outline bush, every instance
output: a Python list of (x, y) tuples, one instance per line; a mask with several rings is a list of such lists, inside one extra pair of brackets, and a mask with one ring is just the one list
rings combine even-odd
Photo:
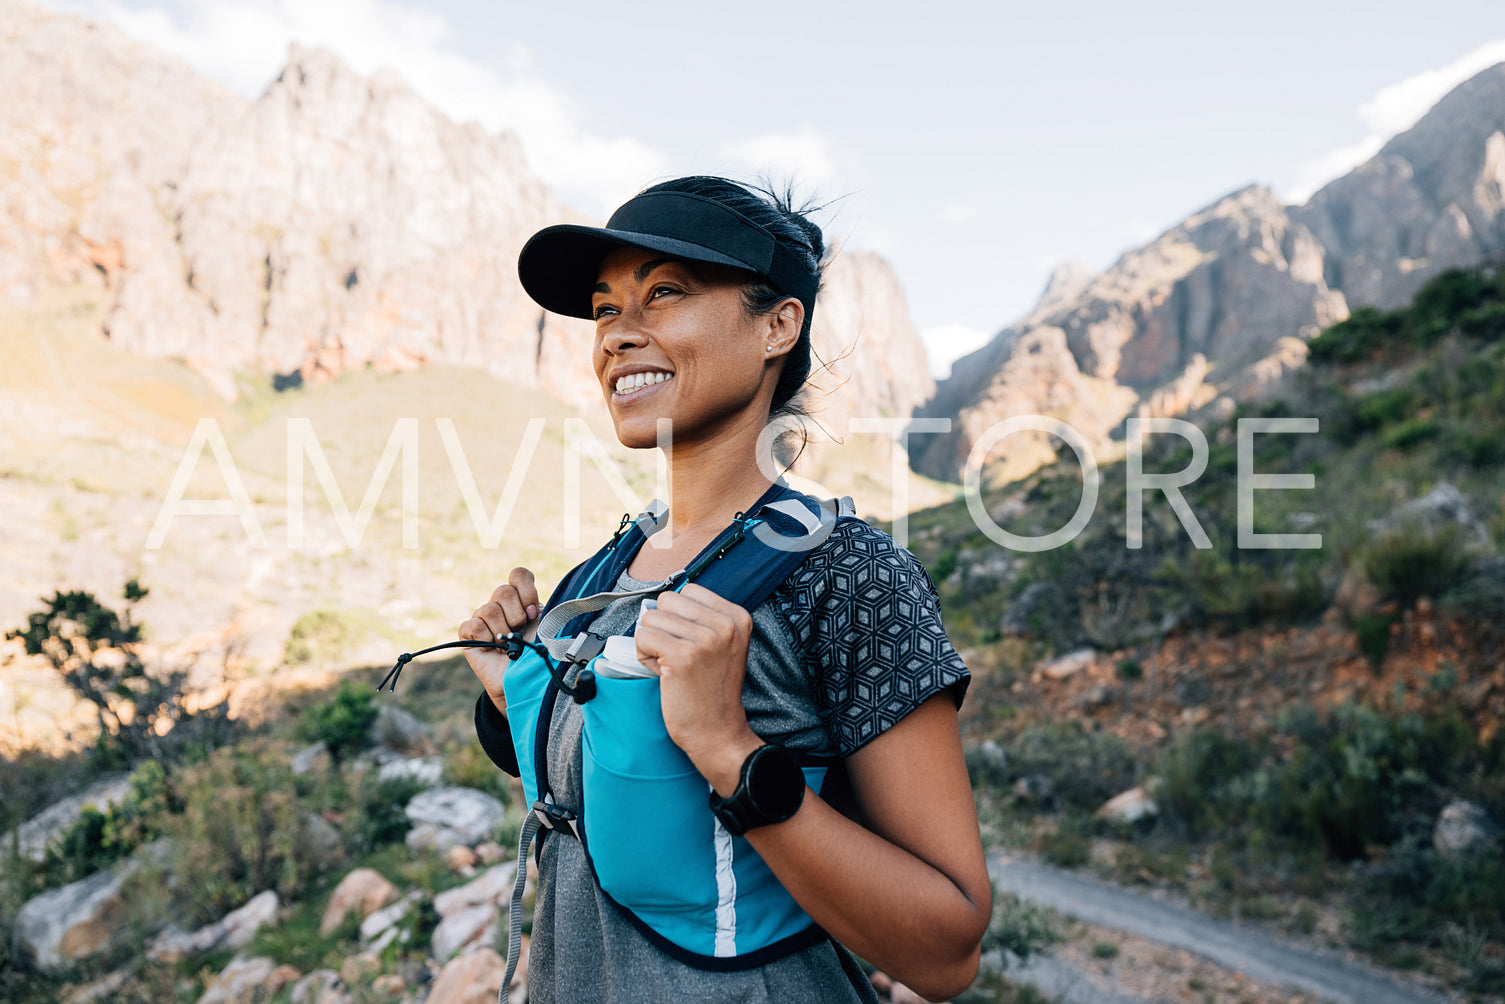
[(1206, 730), (1198, 730), (1179, 736), (1163, 754), (1156, 770), (1161, 782), (1154, 791), (1156, 803), (1167, 822), (1195, 835), (1239, 820), (1243, 810), (1242, 799), (1235, 795), (1237, 780), (1251, 771), (1263, 759), (1260, 751), (1224, 734)]
[(99, 728), (99, 751), (109, 757), (113, 746), (125, 763), (167, 756), (181, 736), (169, 741), (163, 738), (189, 716), (183, 704), (184, 671), (149, 671), (141, 657), (143, 626), (133, 621), (134, 606), (148, 594), (134, 578), (123, 587), (124, 609), (118, 612), (105, 606), (87, 591), (56, 591), (40, 611), (29, 614), (26, 628), (8, 631), (5, 638), (22, 641), (26, 654), (44, 656), (76, 695), (93, 706)]
[(332, 758), (338, 765), (347, 754), (360, 749), (369, 741), (373, 724), (378, 714), (373, 691), (347, 680), (341, 682), (336, 692), (329, 700), (308, 709), (303, 715), (302, 732), (308, 740), (324, 742)]
[(78, 819), (47, 851), (41, 868), (47, 886), (63, 885), (82, 878), (125, 857), (156, 834), (164, 818), (179, 808), (163, 767), (155, 761), (147, 761), (132, 774), (126, 798), (103, 813), (92, 806), (85, 806)]
[(1355, 309), (1347, 319), (1326, 329), (1309, 343), (1309, 359), (1317, 363), (1336, 362), (1351, 363), (1365, 358), (1375, 353), (1399, 334), (1402, 320), (1400, 312), (1387, 313), (1370, 306), (1362, 306)]
[(1388, 650), (1390, 629), (1396, 618), (1388, 615), (1366, 615), (1360, 617), (1355, 624), (1356, 639), (1360, 650), (1366, 657), (1374, 670), (1378, 673)]
[(406, 804), (426, 787), (416, 779), (403, 777), (382, 781), (372, 772), (363, 777), (356, 795), (356, 811), (348, 816), (346, 842), (358, 853), (368, 853), (404, 840), (412, 823), (405, 813)]
[(297, 798), (297, 782), (281, 749), (254, 746), (213, 752), (205, 761), (182, 768), (176, 774), (174, 788), (183, 810), (162, 820), (161, 832), (171, 839), (167, 858), (139, 871), (136, 877), (143, 901), (171, 896), (185, 926), (215, 919), (266, 889), (275, 889), (284, 900), (295, 900), (309, 889), (325, 868), (318, 848), (307, 837), (306, 811)]
[(1079, 726), (1049, 724), (1025, 729), (1008, 746), (1009, 758), (1002, 782), (1009, 784), (1020, 778), (1039, 774), (1047, 777), (1053, 785), (1056, 799), (1064, 807), (1086, 812), (1093, 812), (1108, 799), (1133, 786), (1137, 780), (1138, 765), (1127, 744), (1116, 736), (1088, 731)]
[(1414, 529), (1387, 534), (1374, 542), (1364, 557), (1365, 572), (1385, 597), (1409, 606), (1422, 597), (1437, 597), (1466, 578), (1472, 562), (1465, 548), (1461, 532), (1455, 525), (1433, 532)]
[(1412, 418), (1386, 431), (1380, 438), (1380, 444), (1383, 448), (1405, 450), (1438, 437), (1442, 430), (1440, 425), (1431, 419), (1421, 418)]

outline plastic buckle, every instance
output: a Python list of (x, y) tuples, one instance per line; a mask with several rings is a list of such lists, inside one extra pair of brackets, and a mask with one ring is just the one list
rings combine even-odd
[(553, 803), (539, 800), (532, 805), (532, 811), (539, 820), (541, 826), (551, 831), (563, 830), (573, 836), (578, 836), (576, 825), (576, 816), (568, 810), (564, 809)]
[(590, 631), (582, 631), (575, 638), (566, 651), (562, 661), (570, 663), (587, 663), (604, 649), (605, 638)]

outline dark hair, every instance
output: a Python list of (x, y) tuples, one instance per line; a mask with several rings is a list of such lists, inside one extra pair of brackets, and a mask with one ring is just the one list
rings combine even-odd
[[(752, 186), (718, 176), (688, 176), (653, 185), (640, 194), (656, 192), (679, 192), (713, 200), (733, 209), (768, 232), (807, 266), (818, 290), (824, 265), (825, 245), (820, 227), (806, 217), (813, 210), (806, 205), (795, 209), (792, 191), (788, 186), (781, 192), (769, 187)], [(810, 335), (813, 310), (807, 310), (796, 344), (787, 355), (771, 403), (770, 416), (802, 414), (801, 408), (791, 403), (810, 375), (812, 355)], [(792, 295), (774, 287), (762, 276), (753, 276), (742, 288), (743, 305), (750, 315), (765, 314)]]

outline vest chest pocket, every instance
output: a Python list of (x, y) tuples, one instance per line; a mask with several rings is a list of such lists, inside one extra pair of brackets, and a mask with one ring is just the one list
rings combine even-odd
[[(623, 679), (598, 676), (598, 694), (582, 707), (585, 719), (583, 748), (584, 828), (588, 852), (603, 890), (667, 936), (703, 940), (717, 905), (715, 823), (708, 807), (709, 785), (668, 735), (660, 707), (659, 678)], [(690, 948), (710, 954), (710, 944)]]

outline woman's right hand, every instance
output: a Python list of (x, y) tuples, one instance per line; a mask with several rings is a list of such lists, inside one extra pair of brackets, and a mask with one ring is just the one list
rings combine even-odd
[[(541, 607), (532, 572), (523, 566), (510, 571), (507, 582), (495, 588), (489, 600), (476, 609), (471, 617), (459, 625), (458, 636), (461, 640), (493, 641), (510, 632), (516, 632), (531, 640), (537, 628)], [(498, 710), (505, 714), (506, 703), (502, 682), (509, 660), (503, 648), (466, 648), (465, 657)]]

